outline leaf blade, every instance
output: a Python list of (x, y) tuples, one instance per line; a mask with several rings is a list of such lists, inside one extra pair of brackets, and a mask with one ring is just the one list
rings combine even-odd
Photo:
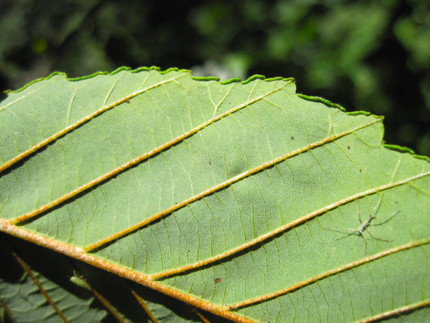
[[(386, 149), (381, 143), (383, 132), (381, 118), (363, 113), (347, 113), (297, 95), (290, 79), (221, 84), (212, 80), (195, 81), (185, 72), (175, 70), (164, 74), (149, 70), (136, 73), (125, 71), (72, 82), (61, 83), (61, 87), (72, 85), (59, 110), (65, 125), (73, 121), (76, 126), (53, 139), (45, 149), (32, 151), (21, 161), (0, 174), (1, 230), (45, 246), (172, 296), (221, 316), (238, 321), (271, 319), (280, 322), (287, 318), (279, 308), (298, 305), (301, 300), (279, 306), (288, 296), (280, 294), (284, 289), (331, 272), (322, 282), (334, 281), (364, 267), (356, 265), (340, 270), (377, 254), (400, 249), (428, 238), (429, 221), (424, 217), (429, 207), (429, 162), (409, 155)], [(337, 242), (335, 234), (324, 231), (323, 227), (358, 228), (357, 200), (363, 213), (371, 212), (382, 191), (384, 196), (378, 216), (400, 212), (392, 221), (374, 229), (376, 235), (392, 242), (368, 241), (369, 257), (364, 254), (362, 237), (352, 236)], [(2, 113), (30, 98), (42, 84), (36, 83), (0, 106)], [(373, 315), (372, 308), (358, 312), (362, 302), (356, 299), (345, 318), (361, 319)], [(323, 291), (314, 302), (316, 308), (325, 308), (319, 318), (328, 317), (336, 304), (326, 301)], [(301, 285), (299, 292), (288, 289), (289, 295), (317, 293), (313, 285)], [(84, 122), (76, 107), (85, 105), (83, 114), (91, 117)], [(428, 298), (428, 281), (422, 280), (425, 292), (419, 302)], [(359, 278), (368, 289), (370, 275)], [(372, 265), (387, 261), (374, 259)], [(6, 149), (1, 158), (13, 151)], [(150, 76), (159, 81), (149, 83)], [(386, 313), (388, 307), (379, 310)]]

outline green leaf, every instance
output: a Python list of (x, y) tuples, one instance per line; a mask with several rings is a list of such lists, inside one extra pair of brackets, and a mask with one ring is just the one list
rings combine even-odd
[[(238, 322), (355, 321), (385, 317), (390, 320), (422, 320), (430, 316), (430, 244), (430, 161), (395, 146), (384, 146), (382, 118), (364, 112), (346, 113), (342, 108), (323, 99), (297, 95), (293, 79), (253, 77), (243, 83), (236, 79), (221, 83), (212, 78), (194, 79), (188, 71), (173, 69), (161, 72), (154, 68), (143, 68), (133, 71), (122, 68), (110, 74), (99, 74), (77, 79), (68, 79), (62, 74), (54, 74), (9, 94), (0, 106), (0, 226), (3, 249), (17, 254), (32, 272), (43, 273), (43, 279), (56, 281), (66, 295), (79, 292), (98, 300), (88, 310), (104, 311), (107, 320), (170, 322), (220, 322), (226, 319)], [(89, 290), (69, 282), (74, 270)], [(6, 314), (15, 317), (14, 309), (6, 303), (2, 292), (0, 300)], [(11, 283), (15, 288), (32, 283), (22, 280)], [(54, 311), (45, 304), (36, 310)], [(53, 269), (52, 263), (67, 263)], [(7, 285), (3, 274), (1, 286)]]
[[(54, 278), (51, 274), (48, 279), (34, 269), (27, 274), (25, 268), (29, 269), (27, 264), (11, 252), (11, 247), (1, 238), (0, 251), (0, 255), (2, 262), (0, 269), (0, 293), (1, 305), (11, 313), (16, 322), (62, 322), (61, 313), (70, 322), (100, 322), (106, 314), (102, 309), (95, 308), (90, 306), (93, 301), (92, 293), (86, 293), (81, 291), (67, 283), (65, 275), (58, 274), (67, 269), (67, 265), (58, 258), (44, 258), (44, 252), (33, 252), (34, 256), (50, 263), (50, 269), (56, 269), (57, 274)], [(42, 291), (49, 295), (49, 300), (43, 295)], [(27, 260), (33, 256), (27, 254)], [(20, 247), (21, 254), (24, 250)]]

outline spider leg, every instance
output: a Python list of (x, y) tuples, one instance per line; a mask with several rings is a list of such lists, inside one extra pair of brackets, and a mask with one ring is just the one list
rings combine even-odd
[(371, 233), (369, 229), (367, 231), (372, 238), (372, 239), (381, 241), (386, 242), (391, 242), (394, 240), (386, 240), (375, 236)]
[(365, 242), (365, 254), (367, 257), (367, 238), (362, 234), (360, 234), (363, 238)]
[[(346, 234), (350, 234), (344, 230), (342, 230), (344, 231), (330, 228), (325, 228), (323, 227), (324, 230), (328, 230), (330, 231)], [(357, 229), (347, 228), (345, 229), (347, 230), (357, 232), (359, 231)]]
[(359, 200), (357, 200), (357, 207), (359, 219), (359, 221), (362, 225), (362, 222), (360, 212), (359, 204)]
[(354, 230), (355, 231), (348, 234), (345, 234), (345, 235), (339, 238), (335, 239), (335, 241), (343, 239), (352, 235), (356, 234), (356, 232), (358, 231)]
[(379, 210), (383, 197), (383, 193), (381, 196), (381, 198), (377, 204), (374, 209), (373, 215), (375, 216)]
[(396, 216), (400, 211), (400, 210), (398, 211), (393, 214), (386, 220), (382, 222), (373, 224), (374, 223), (369, 224), (373, 226), (381, 225), (386, 223)]

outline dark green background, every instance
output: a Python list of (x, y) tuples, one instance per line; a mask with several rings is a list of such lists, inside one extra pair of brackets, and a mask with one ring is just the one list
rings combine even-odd
[(323, 97), (343, 106), (349, 111), (362, 110), (385, 116), (386, 142), (409, 147), (420, 154), (430, 156), (430, 0), (332, 1), (314, 1), (310, 0), (278, 1), (239, 0), (181, 1), (15, 0), (0, 0), (0, 90), (17, 89), (34, 79), (46, 76), (55, 71), (62, 71), (73, 77), (91, 74), (97, 71), (111, 71), (121, 66), (139, 67), (156, 65), (164, 69), (175, 67), (193, 70), (194, 76), (213, 75), (224, 78), (240, 77), (244, 79), (254, 74), (262, 74), (268, 77), (295, 77), (299, 93)]

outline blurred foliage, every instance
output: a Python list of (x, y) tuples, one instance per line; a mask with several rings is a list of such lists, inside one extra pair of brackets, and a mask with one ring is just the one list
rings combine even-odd
[(341, 0), (265, 0), (156, 1), (44, 0), (0, 0), (0, 90), (16, 89), (37, 78), (46, 76), (55, 70), (66, 72), (71, 78), (101, 71), (111, 71), (120, 66), (138, 67), (155, 65), (165, 69), (171, 67), (192, 69), (195, 75), (213, 75), (225, 78), (239, 77), (245, 78), (254, 74), (262, 74), (268, 77), (283, 76), (296, 78), (299, 93), (324, 97), (351, 110), (362, 110), (384, 115), (386, 128), (385, 140), (389, 143), (410, 147), (420, 154), (430, 156), (430, 2), (426, 0), (345, 1)]

